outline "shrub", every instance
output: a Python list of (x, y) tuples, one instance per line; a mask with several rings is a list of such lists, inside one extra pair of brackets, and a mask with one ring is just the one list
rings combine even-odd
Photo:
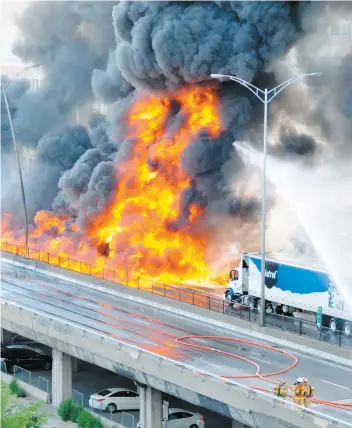
[(26, 395), (23, 389), (23, 388), (20, 387), (17, 382), (16, 379), (14, 379), (10, 382), (9, 387), (9, 393), (17, 397), (26, 397)]
[(83, 410), (83, 407), (80, 405), (76, 403), (73, 403), (71, 413), (71, 418), (70, 418), (72, 422), (76, 423), (80, 414)]
[(102, 426), (101, 422), (88, 411), (84, 410), (82, 410), (79, 415), (77, 419), (77, 425), (81, 428), (102, 428)]
[(63, 421), (69, 421), (71, 418), (71, 416), (73, 405), (72, 399), (66, 399), (59, 405), (58, 412), (59, 415)]
[(22, 398), (26, 397), (26, 394), (24, 390), (19, 385), (17, 393), (17, 397), (21, 397)]
[(9, 391), (11, 395), (15, 395), (16, 397), (17, 393), (19, 386), (17, 383), (18, 382), (14, 379), (10, 382), (9, 387)]
[(92, 428), (102, 428), (102, 424), (100, 420), (98, 419), (97, 418)]

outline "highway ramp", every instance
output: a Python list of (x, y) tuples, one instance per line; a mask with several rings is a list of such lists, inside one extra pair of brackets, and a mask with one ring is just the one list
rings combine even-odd
[[(80, 325), (166, 357), (218, 376), (240, 376), (253, 375), (256, 369), (246, 361), (216, 352), (221, 351), (248, 359), (258, 364), (263, 374), (283, 370), (293, 362), (285, 355), (245, 343), (228, 342), (222, 339), (211, 339), (197, 338), (191, 340), (204, 348), (211, 347), (212, 351), (201, 348), (194, 349), (177, 342), (177, 338), (184, 336), (223, 336), (251, 341), (251, 338), (244, 335), (237, 335), (167, 312), (117, 297), (108, 293), (104, 293), (36, 272), (20, 269), (10, 264), (2, 263), (1, 269), (2, 279), (2, 300), (13, 301), (35, 311), (62, 319), (74, 324)], [(332, 362), (319, 361), (298, 352), (292, 352), (298, 359), (298, 365), (284, 375), (292, 385), (297, 376), (308, 376), (315, 386), (317, 395), (320, 399), (344, 402), (352, 402), (352, 371), (346, 368), (339, 367)], [(351, 413), (340, 409), (319, 406), (319, 411), (345, 421), (351, 420)], [(245, 385), (271, 389), (272, 385), (260, 379), (235, 379)], [(270, 378), (277, 381), (282, 375)]]

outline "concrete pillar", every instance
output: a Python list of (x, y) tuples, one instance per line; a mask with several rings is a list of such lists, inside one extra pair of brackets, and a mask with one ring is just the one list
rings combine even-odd
[(146, 417), (146, 424), (145, 428), (162, 428), (162, 392), (148, 386), (146, 389), (146, 413), (145, 411)]
[(70, 356), (54, 348), (53, 347), (52, 358), (53, 356), (52, 379), (52, 403), (54, 407), (58, 407), (62, 401), (72, 396), (72, 361)]
[(72, 371), (72, 372), (76, 373), (74, 372), (78, 372), (78, 359), (74, 357), (71, 357)]
[(12, 332), (9, 331), (2, 328), (1, 329), (1, 345), (3, 346), (7, 346), (12, 344)]
[(140, 399), (140, 428), (146, 428), (146, 387), (139, 386), (137, 389), (139, 393)]

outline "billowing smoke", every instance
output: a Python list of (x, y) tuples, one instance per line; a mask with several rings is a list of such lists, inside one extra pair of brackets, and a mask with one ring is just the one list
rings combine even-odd
[[(36, 160), (31, 172), (26, 177), (26, 189), (32, 217), (36, 210), (51, 207), (56, 211), (75, 217), (83, 225), (107, 204), (116, 185), (118, 167), (130, 151), (134, 142), (124, 138), (124, 114), (140, 91), (154, 94), (175, 92), (187, 84), (201, 85), (210, 80), (210, 73), (232, 74), (259, 85), (275, 85), (297, 73), (323, 71), (324, 77), (286, 91), (270, 105), (269, 126), (270, 151), (278, 157), (315, 160), (323, 147), (331, 143), (334, 149), (348, 150), (352, 128), (352, 51), (341, 42), (334, 42), (327, 31), (329, 25), (350, 13), (350, 4), (295, 2), (144, 2), (66, 2), (57, 1), (31, 3), (17, 21), (22, 35), (13, 50), (23, 61), (41, 64), (46, 77), (43, 86), (37, 93), (30, 92), (23, 82), (16, 83), (8, 93), (18, 141), (22, 145), (36, 148)], [(263, 106), (254, 95), (236, 83), (223, 83), (217, 85), (224, 131), (217, 139), (203, 134), (184, 151), (181, 164), (191, 177), (191, 187), (182, 193), (181, 204), (185, 219), (191, 203), (205, 207), (205, 219), (214, 225), (218, 216), (254, 226), (243, 227), (234, 238), (248, 245), (248, 227), (255, 227), (260, 206), (258, 188), (249, 190), (243, 177), (249, 177), (246, 165), (232, 145), (234, 140), (250, 140), (259, 148), (261, 144)], [(84, 127), (72, 127), (72, 116), (77, 107), (90, 106), (97, 100), (108, 105), (108, 114), (93, 114)], [(10, 141), (3, 104), (1, 136), (7, 148)], [(16, 197), (3, 200), (3, 210), (12, 209), (18, 202)], [(342, 44), (345, 51), (338, 57), (334, 49)], [(177, 127), (176, 118), (169, 125)], [(183, 227), (181, 219), (175, 227)], [(331, 57), (326, 53), (330, 45)]]

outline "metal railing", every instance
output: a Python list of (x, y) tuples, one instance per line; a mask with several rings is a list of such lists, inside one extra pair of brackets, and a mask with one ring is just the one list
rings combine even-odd
[[(126, 286), (159, 295), (171, 299), (220, 313), (226, 314), (244, 319), (250, 322), (258, 322), (259, 314), (257, 311), (250, 311), (248, 307), (242, 306), (234, 310), (228, 307), (227, 303), (222, 299), (175, 285), (169, 285), (157, 282), (152, 279), (132, 274), (127, 271), (121, 271), (109, 269), (99, 266), (86, 263), (73, 259), (56, 255), (51, 253), (36, 249), (29, 248), (29, 258), (38, 261), (87, 275), (114, 282), (120, 285)], [(342, 348), (352, 348), (352, 336), (346, 336), (343, 332), (339, 330), (334, 333), (328, 328), (323, 327), (318, 329), (315, 323), (288, 316), (276, 314), (267, 314), (265, 318), (265, 325), (268, 326), (304, 336), (316, 341), (323, 341)], [(1, 250), (10, 253), (22, 256), (25, 256), (25, 247), (20, 245), (9, 243), (5, 241), (1, 243)]]
[(49, 393), (49, 385), (50, 383), (48, 379), (41, 376), (39, 376), (38, 379), (37, 385), (38, 389), (39, 389), (47, 393)]
[[(115, 283), (155, 294), (175, 300), (211, 310), (217, 312), (224, 313), (225, 307), (225, 303), (222, 299), (189, 289), (175, 285), (170, 285), (154, 281), (152, 278), (144, 277), (132, 274), (126, 270), (114, 270), (83, 262), (77, 260), (36, 249), (28, 248), (29, 259), (35, 260), (55, 266), (87, 275), (110, 281)], [(5, 241), (1, 243), (1, 250), (6, 252), (25, 257), (25, 246), (14, 244)]]
[(1, 372), (8, 374), (7, 373), (7, 367), (6, 362), (1, 360), (1, 366), (0, 368)]
[(26, 383), (31, 384), (32, 373), (29, 371), (19, 366), (15, 365), (14, 364), (13, 370), (14, 376), (16, 379)]
[[(352, 349), (352, 336), (347, 336), (343, 331), (339, 330), (332, 332), (330, 328), (326, 327), (318, 327), (315, 322), (308, 321), (290, 316), (279, 314), (266, 314), (265, 319), (265, 326), (296, 334), (303, 336), (315, 341), (325, 342), (335, 346), (347, 349)], [(251, 322), (257, 323), (259, 319), (259, 314), (256, 310), (252, 310), (247, 306), (240, 305), (234, 308), (230, 307), (226, 307), (224, 313)]]
[(84, 394), (78, 390), (72, 389), (72, 401), (77, 404), (81, 405), (83, 408), (84, 404)]
[(123, 411), (119, 413), (116, 419), (118, 419), (116, 421), (121, 425), (126, 428), (135, 428), (136, 424), (135, 419), (135, 417), (129, 413)]
[(91, 398), (91, 400), (88, 406), (90, 410), (94, 413), (98, 414), (101, 419), (103, 418), (108, 419), (112, 421), (113, 420), (117, 421), (118, 415), (114, 416), (114, 412), (109, 410), (110, 409), (105, 409), (104, 405), (101, 400), (93, 398)]

